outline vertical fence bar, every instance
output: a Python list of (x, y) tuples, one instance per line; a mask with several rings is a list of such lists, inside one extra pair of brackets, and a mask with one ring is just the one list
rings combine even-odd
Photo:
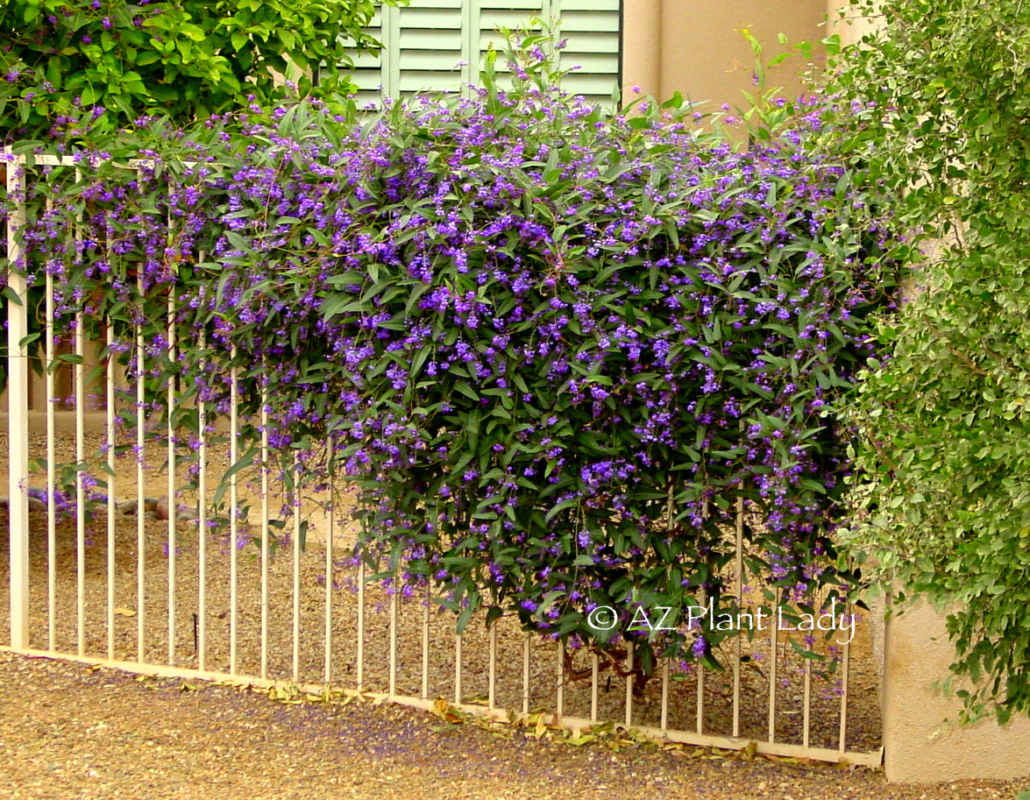
[(772, 610), (772, 617), (773, 621), (770, 627), (769, 685), (768, 732), (768, 743), (775, 743), (776, 731), (777, 685), (778, 657), (778, 612), (780, 600), (780, 594), (778, 588), (774, 592), (774, 606)]
[(426, 591), (423, 608), (422, 631), (422, 666), (421, 675), (422, 679), (421, 692), (421, 699), (427, 700), (429, 696), (429, 676), (430, 620), (431, 587), (427, 581)]
[(523, 640), (523, 678), (522, 713), (528, 715), (530, 710), (530, 653), (531, 643), (530, 636), (528, 633)]
[[(145, 361), (144, 342), (142, 324), (136, 327), (136, 351), (137, 363), (136, 386), (136, 446), (135, 450), (137, 470), (137, 623), (137, 661), (144, 664), (146, 657), (146, 626), (146, 533), (145, 529), (146, 515), (145, 471)], [(137, 289), (141, 305), (144, 301), (144, 289), (143, 272), (141, 268), (137, 274)]]
[(75, 316), (74, 349), (76, 360), (74, 367), (76, 478), (77, 565), (77, 605), (78, 637), (77, 652), (79, 656), (84, 656), (86, 635), (85, 624), (85, 582), (86, 578), (85, 561), (85, 541), (86, 491), (84, 467), (85, 454), (84, 433), (85, 384), (84, 377), (84, 317), (80, 310)]
[(454, 693), (455, 703), (461, 703), (463, 691), (462, 690), (462, 636), (460, 633), (455, 635), (455, 672)]
[[(46, 423), (46, 478), (47, 534), (48, 553), (47, 564), (48, 649), (52, 652), (56, 650), (56, 503), (55, 499), (56, 481), (55, 461), (56, 457), (55, 437), (56, 431), (53, 399), (54, 395), (54, 381), (51, 369), (55, 358), (53, 277), (50, 270), (45, 269), (45, 310), (44, 337), (45, 345), (44, 368), (44, 388), (46, 399), (45, 413)], [(46, 211), (51, 212), (54, 206), (52, 198), (46, 200)]]
[[(198, 419), (198, 484), (197, 499), (198, 573), (198, 607), (195, 618), (195, 639), (197, 663), (200, 670), (206, 670), (207, 564), (207, 510), (206, 506), (207, 494), (207, 415), (206, 404), (201, 394), (197, 396)], [(199, 336), (199, 347), (202, 355), (206, 346), (206, 336), (202, 331)], [(203, 360), (199, 366), (203, 367)]]
[(631, 642), (627, 642), (627, 655), (626, 659), (627, 671), (625, 701), (625, 724), (628, 730), (632, 725), (633, 707), (634, 669), (634, 653), (635, 645)]
[(599, 692), (599, 655), (595, 652), (591, 652), (591, 704), (590, 719), (592, 723), (598, 723)]
[(561, 642), (557, 642), (557, 675), (556, 698), (556, 711), (559, 719), (564, 718), (564, 689), (565, 681), (564, 658), (566, 652), (565, 645)]
[[(175, 436), (175, 378), (171, 373), (168, 378), (167, 399), (167, 455), (168, 469), (167, 500), (168, 522), (167, 530), (168, 552), (168, 665), (173, 666), (175, 662), (177, 629), (176, 623), (177, 519), (177, 503), (176, 499), (177, 467)], [(169, 291), (167, 315), (168, 362), (170, 366), (175, 363), (176, 341), (175, 308), (175, 288), (174, 283)]]
[(293, 494), (293, 529), (294, 533), (293, 550), (293, 681), (299, 681), (300, 675), (300, 631), (301, 551), (301, 500), (300, 483), (302, 472), (299, 453), (294, 460), (294, 476), (295, 488)]
[(668, 729), (669, 694), (670, 674), (670, 667), (669, 658), (663, 659), (662, 670), (662, 689), (660, 729), (663, 734), (667, 733)]
[(704, 706), (705, 684), (705, 672), (703, 664), (699, 661), (697, 664), (697, 697), (696, 720), (696, 731), (699, 735), (704, 733)]
[(804, 699), (803, 722), (803, 747), (807, 749), (810, 745), (811, 711), (811, 659), (805, 658), (804, 663)]
[[(327, 534), (325, 544), (325, 647), (324, 680), (327, 685), (331, 683), (332, 673), (332, 613), (333, 605), (332, 601), (333, 581), (333, 550), (334, 528), (332, 501), (332, 494), (330, 489), (330, 501), (328, 505), (328, 511)], [(331, 454), (333, 444), (330, 436), (329, 448)]]
[[(843, 644), (842, 679), (840, 706), (840, 720), (838, 750), (843, 754), (846, 749), (847, 713), (849, 682), (850, 660), (850, 639)], [(845, 606), (845, 613), (850, 614), (851, 611), (849, 606)]]
[[(84, 458), (83, 423), (84, 401), (83, 359), (84, 355), (84, 337), (82, 312), (75, 313), (73, 332), (73, 353), (79, 362), (73, 368), (74, 417), (76, 464), (76, 542), (77, 564), (77, 653), (83, 656), (85, 649), (85, 504), (83, 475), (82, 471)], [(81, 226), (82, 218), (80, 213), (77, 217), (73, 232), (74, 241), (78, 244), (81, 234)], [(82, 182), (82, 171), (77, 168), (75, 172), (76, 183)]]
[[(667, 730), (668, 712), (669, 678), (669, 659), (663, 659), (662, 680), (661, 719), (661, 730), (664, 734)], [(667, 530), (670, 537), (674, 535), (674, 531), (676, 515), (675, 494), (675, 482), (671, 480), (668, 489), (667, 512)]]
[(496, 660), (497, 654), (497, 620), (494, 620), (489, 627), (489, 656), (488, 679), (488, 709), (493, 710), (496, 706)]
[(357, 617), (357, 690), (361, 693), (364, 689), (364, 648), (365, 626), (365, 568), (364, 561), (360, 560), (358, 567), (358, 594)]
[(268, 421), (268, 402), (267, 389), (263, 388), (261, 399), (261, 520), (261, 631), (260, 656), (260, 677), (266, 680), (268, 676), (269, 636), (269, 547), (270, 543), (269, 514), (269, 444)]
[(735, 540), (735, 580), (737, 592), (738, 619), (737, 634), (734, 638), (732, 722), (732, 736), (737, 739), (740, 735), (742, 639), (739, 622), (744, 603), (743, 554), (743, 528), (744, 520), (743, 497), (738, 497), (736, 501)]
[[(7, 225), (7, 253), (10, 265), (7, 278), (10, 295), (18, 300), (7, 299), (8, 322), (7, 341), (8, 346), (9, 460), (9, 508), (11, 644), (14, 649), (27, 649), (29, 645), (29, 522), (27, 486), (24, 482), (28, 477), (28, 369), (26, 348), (22, 343), (27, 334), (27, 290), (25, 276), (18, 271), (25, 265), (18, 234), (26, 219), (24, 157), (14, 156), (7, 161), (7, 189), (9, 198), (18, 198), (10, 214)], [(55, 505), (51, 497), (49, 504), (51, 515)]]
[[(697, 659), (697, 691), (696, 714), (696, 731), (699, 735), (704, 733), (705, 668), (701, 659)], [(708, 498), (704, 497), (702, 503), (702, 517), (706, 522), (708, 518)], [(699, 605), (704, 606), (705, 602), (705, 593), (702, 588), (699, 593)]]
[(398, 618), (398, 593), (396, 585), (391, 585), (392, 593), (390, 597), (389, 645), (389, 696), (394, 697), (397, 693), (397, 640)]
[[(113, 321), (108, 320), (106, 326), (106, 337), (107, 357), (105, 375), (105, 389), (107, 448), (106, 458), (108, 475), (107, 480), (107, 656), (112, 661), (115, 657), (116, 549), (116, 494), (115, 459), (116, 438), (115, 419), (115, 359), (113, 351), (114, 333)], [(48, 462), (53, 460), (50, 451), (53, 441), (53, 433), (51, 429), (51, 421), (48, 415)], [(51, 393), (52, 378), (48, 385), (48, 397)], [(52, 494), (48, 474), (48, 496)], [(48, 402), (48, 410), (52, 404)]]
[(804, 661), (804, 707), (803, 730), (801, 740), (804, 747), (808, 749), (812, 731), (812, 659), (806, 658)]
[[(46, 296), (45, 373), (47, 458), (46, 490), (48, 558), (48, 648), (52, 651), (56, 650), (56, 583), (57, 579), (56, 562), (56, 431), (54, 401), (54, 376), (52, 370), (55, 360), (54, 321), (54, 287), (52, 274), (47, 269), (45, 290)], [(113, 551), (109, 535), (108, 550), (108, 564), (109, 602), (108, 607), (109, 653), (113, 647), (113, 570), (111, 566)], [(109, 497), (109, 517), (113, 507), (113, 497)]]
[(237, 471), (234, 471), (239, 459), (238, 440), (239, 419), (238, 415), (239, 389), (238, 368), (236, 364), (237, 351), (234, 344), (231, 349), (230, 394), (229, 422), (230, 426), (230, 468), (234, 469), (229, 480), (230, 550), (230, 628), (229, 632), (230, 662), (230, 675), (236, 675), (238, 667), (238, 572), (239, 528), (238, 515), (239, 507)]
[[(175, 494), (176, 486), (176, 466), (174, 413), (175, 409), (175, 377), (169, 372), (166, 398), (167, 406), (166, 411), (167, 419), (166, 432), (167, 436), (166, 449), (168, 477), (167, 484), (167, 503), (168, 525), (167, 529), (168, 565), (168, 614), (167, 618), (168, 636), (168, 665), (174, 666), (177, 644), (176, 618), (177, 608), (176, 597), (177, 541), (176, 529), (177, 505)], [(174, 363), (176, 343), (175, 328), (175, 282), (169, 288), (166, 312), (167, 362), (170, 368)], [(169, 204), (166, 213), (167, 245), (172, 246), (171, 187), (169, 187)], [(142, 505), (140, 511), (142, 519)]]

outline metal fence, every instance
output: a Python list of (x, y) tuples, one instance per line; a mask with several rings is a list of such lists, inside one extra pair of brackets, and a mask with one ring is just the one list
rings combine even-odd
[[(10, 614), (0, 622), (0, 640), (17, 652), (71, 657), (142, 672), (340, 689), (428, 708), (440, 701), (491, 719), (554, 725), (576, 730), (616, 725), (675, 742), (877, 767), (881, 762), (876, 691), (879, 668), (862, 638), (825, 649), (823, 662), (801, 656), (796, 635), (777, 624), (734, 641), (725, 672), (663, 661), (646, 685), (594, 653), (523, 633), (509, 616), (455, 635), (453, 616), (435, 614), (429, 595), (414, 597), (365, 580), (364, 566), (349, 557), (353, 536), (346, 521), (345, 486), (325, 497), (293, 498), (262, 465), (270, 462), (267, 431), (253, 466), (241, 469), (236, 375), (229, 376), (234, 401), (217, 427), (209, 424), (214, 412), (197, 402), (198, 438), (185, 457), (182, 434), (151, 409), (182, 403), (171, 380), (162, 396), (147, 396), (143, 383), (127, 380), (115, 357), (113, 326), (78, 315), (70, 331), (55, 331), (53, 278), (45, 277), (40, 361), (45, 408), (30, 409), (29, 307), (25, 273), (10, 269), (7, 280), (7, 399), (8, 537), (0, 540), (0, 572), (10, 580)], [(77, 168), (68, 158), (36, 156), (30, 169), (24, 157), (7, 155), (8, 196), (21, 196), (36, 167)], [(23, 256), (18, 231), (27, 217), (23, 203), (7, 218), (7, 259), (16, 265)], [(126, 340), (133, 373), (145, 370), (145, 344), (138, 329)], [(734, 575), (742, 596), (743, 509), (738, 507)], [(57, 403), (54, 364), (71, 370), (71, 396)], [(227, 474), (226, 510), (213, 520), (212, 492)], [(90, 366), (87, 330), (105, 330), (96, 366)], [(165, 347), (174, 356), (179, 331), (169, 312)], [(257, 512), (253, 523), (240, 513), (245, 505)], [(71, 353), (60, 354), (61, 337), (70, 339)], [(196, 477), (190, 490), (183, 488), (188, 470)]]

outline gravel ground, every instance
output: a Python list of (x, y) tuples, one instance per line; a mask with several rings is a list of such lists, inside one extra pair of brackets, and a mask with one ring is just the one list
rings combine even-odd
[(335, 798), (495, 800), (501, 798), (592, 800), (600, 797), (759, 800), (943, 800), (948, 799), (1011, 800), (1027, 782), (961, 782), (920, 787), (888, 785), (879, 771), (825, 766), (785, 759), (748, 758), (696, 748), (660, 748), (615, 735), (578, 747), (549, 731), (536, 739), (535, 731), (446, 720), (412, 709), (361, 702), (273, 702), (267, 695), (240, 687), (179, 680), (145, 679), (117, 671), (46, 659), (32, 659), (0, 651), (0, 798), (58, 798), (187, 800), (216, 796), (223, 800), (273, 800)]
[[(142, 678), (109, 669), (0, 653), (0, 797), (191, 798), (218, 792), (225, 798), (334, 797), (586, 798), (616, 792), (622, 797), (843, 798), (1013, 798), (1013, 784), (966, 783), (920, 789), (887, 786), (879, 772), (676, 747), (660, 749), (614, 727), (589, 745), (573, 746), (562, 732), (519, 728), (359, 701), (280, 702), (240, 685)], [(326, 599), (330, 599), (331, 685), (354, 688), (357, 681), (357, 576), (353, 567), (333, 566), (327, 588), (326, 549), (337, 563), (354, 535), (340, 524), (329, 538), (323, 519), (294, 567), (292, 548), (279, 551), (264, 564), (254, 544), (237, 549), (237, 674), (261, 675), (262, 571), (268, 572), (266, 674), (285, 681), (325, 683)], [(83, 559), (83, 654), (106, 657), (108, 590), (114, 588), (113, 656), (134, 661), (139, 647), (138, 564), (144, 563), (145, 600), (142, 645), (145, 661), (191, 668), (200, 667), (200, 546), (194, 522), (178, 521), (170, 549), (168, 521), (144, 518), (142, 560), (136, 515), (117, 515), (114, 567), (109, 585), (106, 516), (87, 527)], [(230, 542), (215, 534), (205, 542), (204, 667), (211, 671), (230, 671)], [(880, 745), (877, 678), (866, 625), (859, 624), (853, 648), (847, 748), (866, 752)], [(54, 649), (74, 654), (79, 646), (77, 530), (65, 521), (56, 530)], [(389, 599), (379, 587), (365, 589), (364, 689), (385, 692), (389, 686)], [(745, 644), (741, 721), (743, 736), (764, 738), (768, 696), (768, 639)], [(45, 649), (49, 643), (47, 576), (49, 561), (45, 514), (31, 514), (31, 646)], [(410, 599), (399, 606), (397, 692), (413, 696), (421, 694), (423, 604)], [(523, 636), (514, 620), (502, 618), (498, 627), (497, 706), (519, 709), (522, 704)], [(802, 664), (780, 640), (777, 741), (801, 741)], [(430, 614), (429, 696), (454, 698), (456, 653), (448, 618)], [(461, 640), (462, 700), (485, 703), (489, 665), (488, 634), (478, 625)], [(812, 744), (835, 747), (840, 705), (833, 677), (812, 680)], [(554, 709), (558, 656), (553, 643), (533, 641), (529, 704), (535, 709)], [(727, 734), (731, 715), (729, 675), (708, 674), (705, 684), (705, 732)], [(670, 686), (670, 727), (693, 730), (697, 707), (696, 679), (689, 674)], [(624, 720), (625, 684), (602, 673), (598, 700), (601, 720)], [(633, 725), (659, 724), (661, 682), (652, 681), (635, 704)], [(589, 715), (589, 680), (564, 685), (566, 715)], [(145, 495), (159, 497), (168, 484), (153, 453), (145, 472)], [(7, 512), (0, 508), (0, 587), (8, 582)], [(298, 585), (300, 656), (293, 670), (293, 592)], [(136, 492), (132, 464), (114, 492), (120, 501)], [(169, 657), (169, 598), (175, 601), (175, 654)], [(6, 603), (0, 605), (0, 642), (10, 641)], [(57, 460), (72, 458), (72, 437), (60, 437)], [(89, 434), (86, 452), (99, 453), (101, 436)], [(175, 553), (175, 590), (168, 592), (171, 551)], [(31, 456), (41, 455), (45, 440), (34, 434)], [(226, 467), (224, 453), (211, 453), (215, 470)], [(580, 654), (576, 669), (589, 666)]]
[[(300, 555), (295, 576), (292, 547), (274, 554), (264, 566), (256, 544), (238, 548), (236, 674), (357, 688), (357, 573), (353, 567), (334, 566), (330, 591), (326, 587), (326, 526), (323, 521), (310, 535), (310, 546)], [(230, 573), (232, 548), (224, 535), (207, 538), (204, 560), (206, 615), (199, 610), (200, 550), (195, 523), (180, 520), (175, 531), (175, 590), (169, 593), (170, 561), (168, 522), (146, 518), (143, 539), (145, 599), (142, 647), (144, 661), (230, 673)], [(115, 534), (113, 654), (116, 660), (135, 661), (139, 650), (139, 535), (136, 515), (118, 515)], [(83, 655), (108, 656), (108, 549), (105, 513), (87, 528), (83, 559)], [(852, 650), (847, 749), (869, 753), (879, 747), (878, 671), (872, 657), (868, 625), (860, 623)], [(58, 525), (55, 552), (54, 650), (73, 654), (79, 650), (77, 531), (73, 521)], [(365, 636), (362, 675), (365, 691), (389, 691), (389, 599), (379, 587), (367, 587), (364, 599)], [(764, 637), (743, 645), (749, 659), (742, 674), (741, 735), (762, 740), (767, 737), (769, 640)], [(804, 694), (803, 664), (781, 634), (778, 650), (777, 741), (801, 744)], [(424, 604), (412, 599), (398, 605), (397, 694), (419, 697), (422, 688)], [(47, 588), (48, 552), (45, 513), (31, 513), (31, 647), (50, 650)], [(522, 709), (524, 637), (513, 618), (499, 620), (496, 704), (501, 708)], [(456, 654), (449, 616), (431, 615), (427, 696), (454, 699)], [(483, 704), (488, 693), (489, 639), (481, 625), (474, 625), (461, 640), (462, 701)], [(836, 675), (812, 680), (811, 744), (836, 749), (840, 709)], [(530, 709), (555, 709), (558, 656), (553, 643), (533, 639), (530, 673)], [(705, 733), (732, 733), (732, 675), (707, 673), (705, 683)], [(697, 714), (697, 678), (689, 673), (670, 683), (669, 727), (694, 731)], [(599, 688), (599, 719), (625, 721), (625, 683), (602, 672)], [(633, 725), (661, 725), (661, 681), (653, 680), (635, 702)], [(589, 717), (591, 698), (589, 679), (564, 684), (565, 715)], [(156, 496), (167, 490), (167, 479), (161, 468), (164, 452), (150, 448), (145, 473), (145, 495)], [(135, 497), (135, 467), (130, 461), (115, 484), (118, 499)], [(339, 563), (354, 533), (338, 524), (332, 538), (332, 561)], [(0, 579), (7, 583), (7, 512), (0, 508)], [(267, 645), (262, 655), (262, 570), (268, 571)], [(56, 440), (57, 461), (73, 460), (74, 437), (65, 434)], [(293, 670), (294, 582), (299, 600), (299, 657)], [(325, 671), (327, 597), (331, 607), (330, 674)], [(254, 474), (240, 473), (244, 494), (255, 506)], [(215, 473), (229, 465), (225, 453), (213, 447), (209, 455)], [(45, 453), (45, 437), (36, 433), (30, 437), (31, 457)], [(103, 436), (87, 433), (86, 453), (100, 453)], [(169, 649), (169, 599), (174, 599), (174, 654)], [(0, 643), (9, 641), (6, 608), (0, 610)], [(589, 670), (589, 660), (580, 653), (573, 664), (577, 670)], [(0, 433), (0, 453), (6, 453), (6, 438)]]
[[(205, 560), (206, 600), (204, 663), (200, 664), (199, 548), (194, 524), (179, 522), (175, 564), (175, 654), (169, 660), (169, 564), (166, 521), (148, 520), (145, 524), (145, 596), (143, 649), (145, 662), (230, 673), (230, 546), (216, 539), (209, 541)], [(299, 589), (299, 648), (296, 675), (293, 662), (294, 564), (292, 551), (282, 551), (268, 561), (268, 632), (265, 676), (305, 683), (325, 683), (326, 597), (330, 596), (332, 629), (330, 684), (357, 689), (357, 572), (350, 566), (334, 570), (334, 588), (327, 592), (325, 546), (318, 544), (300, 556), (296, 578)], [(119, 517), (115, 541), (113, 654), (116, 660), (134, 661), (138, 652), (138, 534), (135, 516)], [(237, 553), (237, 674), (262, 676), (260, 550), (250, 545)], [(848, 712), (848, 750), (867, 752), (878, 748), (880, 731), (876, 675), (867, 636), (861, 635), (852, 649), (851, 689)], [(84, 555), (84, 656), (108, 656), (108, 577), (106, 528), (88, 534)], [(56, 602), (53, 616), (56, 652), (78, 652), (78, 552), (75, 525), (68, 521), (58, 527), (55, 547)], [(390, 600), (379, 587), (368, 586), (364, 598), (363, 689), (375, 692), (389, 691)], [(396, 693), (419, 697), (422, 688), (424, 603), (414, 599), (398, 603)], [(768, 639), (745, 644), (744, 652), (754, 657), (742, 671), (741, 735), (765, 739), (768, 696)], [(514, 618), (503, 618), (498, 624), (496, 704), (502, 708), (522, 709), (524, 636)], [(804, 687), (802, 663), (780, 635), (777, 741), (800, 743)], [(44, 513), (31, 514), (31, 647), (50, 650), (47, 586), (48, 554)], [(456, 657), (451, 616), (430, 613), (428, 696), (454, 699)], [(489, 688), (489, 638), (481, 624), (473, 624), (461, 640), (462, 700), (484, 704)], [(559, 656), (552, 642), (533, 639), (530, 663), (530, 708), (555, 708)], [(833, 678), (812, 680), (811, 742), (814, 746), (836, 747), (840, 703)], [(730, 734), (732, 715), (731, 673), (707, 673), (705, 683), (705, 732)], [(697, 679), (688, 673), (670, 683), (669, 727), (694, 731), (697, 712)], [(625, 681), (602, 671), (599, 686), (599, 719), (621, 722), (625, 719)], [(660, 725), (661, 681), (653, 679), (635, 703), (633, 725)], [(564, 714), (589, 717), (591, 696), (589, 679), (564, 684)], [(7, 576), (6, 513), (0, 510), (0, 581)], [(6, 608), (0, 611), (0, 642), (9, 641)], [(589, 671), (586, 654), (576, 654), (575, 669)]]

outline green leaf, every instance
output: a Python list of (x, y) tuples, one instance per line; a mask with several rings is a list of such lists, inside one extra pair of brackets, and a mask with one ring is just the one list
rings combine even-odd
[(480, 397), (468, 384), (463, 381), (458, 381), (454, 384), (454, 388), (459, 392), (475, 402), (479, 401)]

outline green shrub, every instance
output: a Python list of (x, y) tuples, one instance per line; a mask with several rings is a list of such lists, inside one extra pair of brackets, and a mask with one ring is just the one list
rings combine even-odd
[[(850, 577), (836, 569), (832, 533), (840, 518), (847, 434), (836, 427), (834, 408), (871, 354), (869, 314), (890, 304), (897, 280), (878, 188), (821, 148), (822, 108), (799, 106), (795, 125), (743, 154), (699, 132), (688, 108), (612, 117), (554, 89), (542, 40), (529, 39), (513, 67), (515, 86), (504, 92), (488, 69), (485, 88), (470, 100), (423, 98), (395, 105), (362, 124), (340, 124), (311, 103), (285, 108), (234, 136), (215, 127), (177, 139), (164, 129), (136, 134), (131, 151), (154, 161), (139, 176), (116, 163), (82, 158), (82, 182), (63, 186), (54, 171), (37, 196), (55, 199), (28, 227), (32, 263), (49, 264), (62, 290), (57, 303), (64, 319), (79, 308), (149, 325), (147, 364), (159, 399), (175, 373), (187, 393), (225, 411), (230, 368), (240, 371), (243, 412), (269, 411), (269, 436), (292, 483), (295, 458), (313, 484), (340, 472), (356, 484), (362, 530), (358, 551), (399, 592), (434, 585), (463, 627), (476, 614), (516, 613), (527, 628), (616, 652), (627, 639), (638, 643), (637, 668), (649, 674), (657, 653), (714, 662), (720, 642), (740, 632), (717, 615), (739, 611), (743, 599), (727, 577), (737, 507), (745, 509), (746, 576), (771, 588), (759, 601), (769, 611), (777, 587), (790, 607), (814, 611), (820, 588), (839, 589)], [(180, 331), (178, 358), (169, 364), (164, 342), (168, 289), (173, 287)], [(78, 213), (103, 236), (76, 251), (60, 233)], [(667, 631), (647, 630), (637, 615), (668, 606)], [(710, 604), (715, 612), (689, 624), (687, 608)], [(252, 444), (260, 434), (253, 424), (240, 437)], [(614, 619), (590, 617), (609, 606)]]
[(903, 588), (902, 600), (916, 594), (948, 609), (947, 630), (957, 649), (952, 675), (976, 685), (961, 692), (967, 718), (992, 708), (1003, 721), (1015, 712), (1030, 712), (1030, 416), (1027, 410), (1030, 369), (1030, 327), (1026, 324), (1030, 290), (1030, 151), (1026, 134), (1030, 103), (1027, 79), (1030, 68), (1030, 8), (1017, 0), (886, 0), (875, 7), (856, 1), (853, 7), (883, 16), (884, 29), (844, 55), (833, 88), (862, 110), (867, 124), (853, 131), (852, 143), (864, 152), (869, 174), (885, 183), (906, 226), (919, 232), (908, 258), (926, 249), (919, 290), (897, 319), (882, 324), (879, 337), (888, 357), (869, 366), (851, 417), (863, 434), (854, 502), (867, 519), (848, 536), (857, 551), (875, 554), (880, 578)]
[(346, 47), (378, 44), (363, 30), (374, 13), (373, 0), (136, 0), (11, 0), (0, 7), (0, 130), (3, 139), (40, 137), (79, 120), (83, 110), (93, 109), (92, 127), (129, 123), (141, 114), (162, 112), (181, 122), (246, 105), (251, 94), (264, 104), (285, 96), (275, 79), (300, 67), (299, 90), (302, 96), (313, 90), (308, 72), (325, 64), (320, 92), (346, 92), (351, 85), (335, 68), (347, 62)]

